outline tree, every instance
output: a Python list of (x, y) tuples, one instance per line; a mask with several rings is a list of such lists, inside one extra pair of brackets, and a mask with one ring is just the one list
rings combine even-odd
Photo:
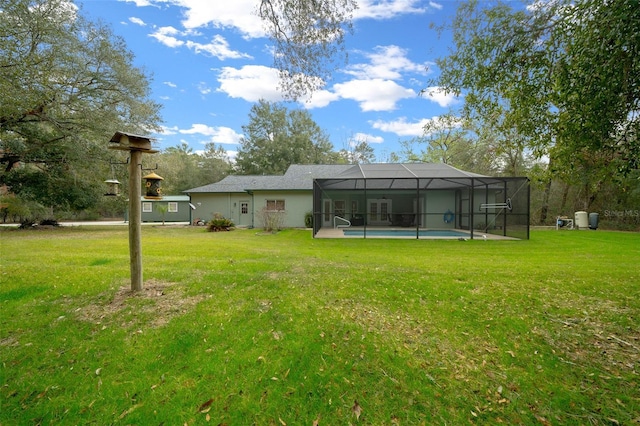
[(0, 165), (0, 184), (6, 184), (13, 193), (20, 197), (52, 208), (78, 210), (93, 206), (102, 192), (99, 186), (108, 169), (107, 142), (116, 130), (144, 133), (158, 129), (160, 106), (149, 99), (149, 79), (145, 73), (132, 65), (133, 59), (123, 40), (114, 36), (108, 27), (85, 20), (79, 13), (76, 6), (69, 0), (6, 0), (0, 7)]
[(450, 55), (437, 61), (441, 71), (437, 84), (450, 92), (466, 95), (462, 114), (465, 119), (492, 126), (505, 136), (504, 141), (516, 139), (522, 149), (530, 151), (537, 157), (548, 156), (551, 160), (550, 172), (571, 170), (569, 176), (575, 181), (582, 181), (585, 186), (585, 208), (590, 204), (601, 185), (612, 176), (623, 177), (640, 164), (640, 146), (636, 137), (640, 128), (640, 81), (636, 78), (640, 73), (640, 9), (636, 0), (560, 0), (551, 2), (536, 2), (524, 7), (513, 8), (510, 4), (472, 1), (461, 4), (452, 25), (455, 47)]
[(305, 110), (297, 110), (289, 111), (281, 104), (261, 100), (250, 109), (249, 123), (243, 127), (244, 136), (241, 141), (241, 146), (236, 159), (236, 167), (241, 174), (283, 174), (291, 164), (328, 164), (337, 162), (337, 155), (331, 151), (333, 147), (326, 134), (313, 120), (310, 114)]
[(424, 135), (408, 140), (401, 141), (402, 150), (398, 155), (403, 161), (414, 162), (443, 163), (463, 170), (481, 173), (493, 174), (495, 161), (485, 141), (474, 135), (469, 126), (451, 111), (439, 117), (435, 117), (424, 126)]
[(195, 152), (185, 142), (179, 146), (170, 147), (149, 160), (150, 164), (155, 160), (158, 167), (158, 173), (163, 176), (163, 193), (167, 195), (174, 194), (179, 194), (183, 191), (219, 181), (231, 172), (231, 164), (222, 147), (217, 147), (213, 144), (207, 144), (205, 152), (201, 154)]
[(347, 148), (340, 149), (339, 156), (348, 164), (365, 164), (374, 162), (376, 158), (374, 149), (365, 138), (350, 138), (347, 144)]
[(311, 93), (324, 85), (338, 65), (348, 59), (344, 47), (344, 38), (346, 33), (352, 30), (352, 15), (357, 6), (356, 0), (260, 0), (258, 14), (265, 24), (267, 32), (274, 42), (274, 60), (276, 68), (280, 71), (282, 89), (287, 97), (294, 100)]
[(202, 185), (208, 184), (212, 182), (217, 182), (221, 180), (232, 172), (232, 164), (226, 151), (223, 147), (214, 143), (206, 143), (204, 152), (200, 155), (202, 161), (198, 164), (201, 171), (202, 181)]

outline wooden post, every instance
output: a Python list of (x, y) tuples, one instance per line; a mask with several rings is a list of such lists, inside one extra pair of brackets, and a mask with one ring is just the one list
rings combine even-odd
[(130, 257), (131, 289), (133, 293), (142, 290), (143, 283), (142, 264), (141, 233), (141, 191), (142, 169), (142, 153), (158, 153), (151, 146), (151, 141), (148, 137), (122, 132), (116, 132), (110, 141), (110, 149), (129, 151), (130, 155), (129, 170), (129, 243)]
[(143, 277), (142, 268), (141, 227), (141, 193), (142, 151), (132, 150), (130, 153), (129, 176), (129, 242), (130, 260), (131, 282), (131, 291), (135, 292), (142, 290)]

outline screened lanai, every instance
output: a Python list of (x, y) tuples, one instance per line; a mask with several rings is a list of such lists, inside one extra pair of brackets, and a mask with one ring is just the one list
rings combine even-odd
[(367, 164), (357, 165), (330, 179), (314, 179), (313, 200), (313, 232), (315, 238), (370, 237), (395, 238), (506, 238), (529, 239), (529, 209), (530, 205), (529, 180), (524, 177), (492, 177), (463, 171), (444, 164), (420, 163), (405, 164)]

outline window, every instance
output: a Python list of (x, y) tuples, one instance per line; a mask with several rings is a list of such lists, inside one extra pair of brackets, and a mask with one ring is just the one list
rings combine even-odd
[(178, 203), (176, 202), (169, 202), (168, 205), (168, 212), (173, 213), (178, 212)]
[(352, 215), (358, 213), (358, 201), (354, 200), (352, 200), (351, 207), (351, 211)]
[(344, 200), (335, 200), (334, 203), (334, 214), (339, 217), (344, 218), (345, 216), (345, 208), (346, 204)]
[(142, 205), (142, 211), (148, 213), (152, 212), (153, 211), (152, 204), (151, 202), (143, 202)]
[(249, 209), (248, 202), (241, 202), (240, 204), (241, 214), (247, 214), (249, 213)]
[(285, 200), (266, 200), (266, 209), (269, 211), (284, 211), (285, 209)]

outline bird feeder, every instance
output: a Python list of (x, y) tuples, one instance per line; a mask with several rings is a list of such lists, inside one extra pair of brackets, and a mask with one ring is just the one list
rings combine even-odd
[(162, 199), (161, 181), (165, 179), (153, 172), (143, 177), (146, 181), (145, 185), (146, 189), (146, 193), (144, 197), (146, 199)]
[(116, 179), (109, 179), (105, 181), (104, 181), (107, 185), (107, 189), (105, 194), (103, 195), (108, 196), (118, 196), (120, 192), (120, 187), (119, 189), (120, 182)]

